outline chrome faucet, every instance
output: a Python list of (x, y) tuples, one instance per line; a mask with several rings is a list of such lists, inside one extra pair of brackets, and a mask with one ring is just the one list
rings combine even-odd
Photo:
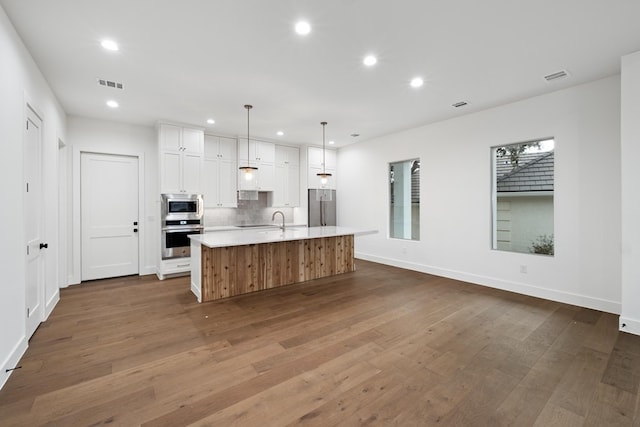
[(272, 216), (272, 221), (276, 220), (275, 219), (276, 214), (278, 214), (278, 213), (282, 215), (282, 224), (280, 227), (284, 233), (285, 229), (285, 217), (283, 212), (278, 210), (279, 211), (275, 211)]

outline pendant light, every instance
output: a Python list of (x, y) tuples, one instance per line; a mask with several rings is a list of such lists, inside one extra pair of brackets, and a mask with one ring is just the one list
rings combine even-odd
[(240, 170), (244, 171), (245, 175), (245, 180), (250, 181), (253, 179), (253, 172), (258, 170), (258, 168), (250, 166), (249, 147), (250, 142), (249, 133), (249, 111), (254, 107), (248, 104), (243, 106), (247, 111), (247, 165), (239, 167), (239, 171)]
[(321, 124), (323, 128), (323, 161), (322, 166), (323, 164), (323, 170), (321, 173), (317, 173), (317, 176), (321, 178), (320, 179), (321, 184), (323, 187), (328, 183), (328, 179), (332, 176), (332, 174), (326, 172), (326, 165), (325, 144), (325, 127), (327, 124), (327, 122), (321, 122)]

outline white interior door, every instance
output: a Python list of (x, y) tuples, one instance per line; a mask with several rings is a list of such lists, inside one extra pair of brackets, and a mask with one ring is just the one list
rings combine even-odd
[(27, 107), (27, 118), (25, 126), (24, 149), (25, 189), (25, 213), (26, 217), (25, 234), (27, 246), (26, 265), (26, 335), (30, 338), (44, 318), (44, 257), (46, 245), (43, 241), (43, 207), (42, 176), (41, 135), (42, 121)]
[(82, 281), (111, 277), (138, 274), (139, 243), (138, 238), (138, 157), (88, 153), (81, 153), (81, 170), (80, 174), (81, 198), (82, 245), (81, 258), (81, 277)]

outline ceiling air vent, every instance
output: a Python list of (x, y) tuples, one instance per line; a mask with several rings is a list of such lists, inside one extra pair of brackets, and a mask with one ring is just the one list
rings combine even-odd
[(467, 102), (461, 101), (459, 102), (455, 102), (457, 103), (452, 104), (452, 106), (457, 108), (462, 107), (468, 105)]
[(119, 82), (116, 82), (104, 79), (99, 79), (97, 80), (99, 85), (111, 88), (119, 89), (123, 89), (123, 84)]
[(560, 70), (560, 71), (544, 76), (544, 79), (548, 82), (559, 79), (564, 78), (568, 76), (568, 72), (564, 70)]

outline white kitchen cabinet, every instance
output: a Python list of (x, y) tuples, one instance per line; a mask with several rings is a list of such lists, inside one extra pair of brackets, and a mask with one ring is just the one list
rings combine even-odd
[(185, 258), (178, 258), (174, 259), (160, 260), (160, 265), (158, 270), (157, 275), (160, 280), (163, 280), (168, 277), (174, 275), (180, 275), (189, 274), (191, 267), (191, 260), (190, 256)]
[(182, 145), (181, 141), (182, 127), (166, 124), (160, 124), (159, 129), (160, 151), (177, 152), (181, 152)]
[(300, 205), (300, 186), (299, 149), (296, 147), (292, 147), (276, 145), (275, 150), (275, 160), (274, 189), (270, 200), (270, 205), (274, 207), (296, 207)]
[(275, 163), (281, 165), (283, 164), (299, 166), (300, 164), (300, 156), (298, 147), (294, 147), (279, 145), (275, 145)]
[[(254, 173), (253, 179), (249, 181), (246, 180), (244, 171), (238, 170), (238, 190), (273, 191), (275, 179), (275, 144), (267, 142), (255, 140), (250, 140), (249, 149), (249, 165), (258, 168)], [(247, 158), (247, 138), (238, 140), (238, 167), (246, 166), (248, 161)]]
[[(323, 152), (322, 148), (314, 147), (308, 147), (308, 161), (309, 165), (318, 166), (322, 167), (323, 161)], [(325, 159), (326, 161), (326, 168), (334, 170), (336, 169), (337, 160), (336, 151), (331, 149), (326, 149)]]
[[(275, 163), (275, 144), (268, 142), (250, 139), (249, 151), (249, 158), (252, 164), (255, 162)], [(238, 142), (238, 160), (247, 160), (247, 140), (240, 138)]]
[[(324, 188), (335, 189), (336, 169), (337, 160), (336, 151), (327, 149), (325, 153), (325, 159), (326, 165), (323, 165), (323, 152), (322, 148), (312, 147), (308, 147), (308, 164), (307, 173), (308, 183), (307, 188), (314, 189)], [(328, 180), (327, 184), (323, 186), (321, 183), (320, 177), (316, 175), (324, 171), (332, 175)]]
[(182, 158), (182, 192), (187, 193), (201, 193), (202, 189), (201, 187), (202, 159), (202, 154), (197, 154), (190, 152), (184, 152)]
[(163, 123), (158, 126), (160, 155), (160, 193), (201, 193), (201, 181), (203, 150), (203, 130), (188, 128)]
[(182, 151), (186, 153), (191, 153), (201, 155), (203, 154), (203, 139), (204, 135), (202, 130), (186, 128), (182, 128)]
[[(275, 163), (275, 144), (268, 142), (251, 139), (249, 147), (249, 158), (253, 164), (253, 162), (258, 162)], [(238, 160), (247, 160), (247, 140), (240, 138), (238, 142)]]
[[(275, 179), (275, 167), (273, 163), (253, 163), (252, 161), (251, 166), (259, 168), (258, 170), (253, 172), (253, 180), (246, 180), (244, 171), (240, 170), (237, 171), (238, 181), (238, 189), (242, 190), (273, 191)], [(243, 165), (242, 161), (239, 161), (241, 167)]]
[(237, 207), (237, 177), (236, 140), (232, 138), (204, 135), (204, 154), (202, 184), (204, 201), (205, 208), (230, 207)]

